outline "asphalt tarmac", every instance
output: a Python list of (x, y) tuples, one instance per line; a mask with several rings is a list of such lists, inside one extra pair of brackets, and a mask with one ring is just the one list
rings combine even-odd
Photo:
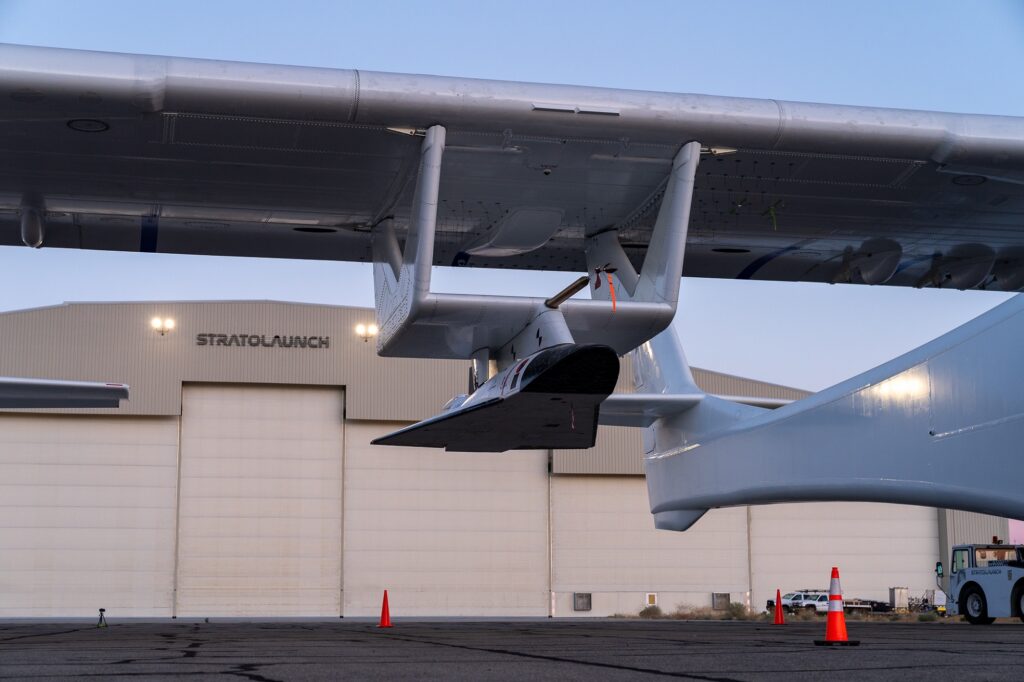
[(580, 620), (570, 621), (396, 622), (392, 629), (377, 629), (373, 623), (345, 621), (324, 622), (115, 622), (103, 629), (82, 623), (0, 623), (0, 680), (115, 679), (243, 679), (261, 682), (295, 680), (521, 680), (538, 681), (671, 679), (715, 681), (890, 680), (1024, 680), (1024, 623), (1006, 621), (987, 627), (945, 623), (849, 623), (850, 636), (861, 641), (860, 647), (826, 649), (814, 646), (811, 640), (823, 638), (823, 622), (804, 622), (777, 626), (757, 622)]

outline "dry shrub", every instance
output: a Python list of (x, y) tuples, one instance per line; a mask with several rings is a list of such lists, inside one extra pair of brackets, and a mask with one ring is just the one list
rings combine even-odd
[(673, 619), (689, 620), (765, 620), (765, 614), (756, 614), (750, 611), (744, 604), (734, 602), (725, 610), (716, 610), (706, 607), (695, 607), (684, 604), (679, 605), (675, 611), (669, 617)]
[(790, 614), (786, 614), (786, 619), (801, 622), (813, 621), (818, 619), (818, 615), (814, 609), (805, 609), (798, 609)]
[(705, 620), (716, 619), (718, 613), (707, 607), (695, 607), (684, 604), (680, 604), (670, 617), (674, 619), (687, 620)]
[(638, 614), (640, 618), (651, 619), (659, 619), (665, 617), (660, 607), (656, 605), (644, 607)]

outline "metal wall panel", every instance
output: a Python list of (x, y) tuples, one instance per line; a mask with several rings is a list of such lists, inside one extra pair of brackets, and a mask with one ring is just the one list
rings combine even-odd
[(556, 474), (644, 475), (641, 429), (629, 427), (599, 426), (597, 439), (595, 447), (587, 449), (553, 450), (552, 471)]
[(1009, 523), (1007, 519), (967, 511), (937, 509), (940, 550), (936, 561), (942, 561), (948, 570), (952, 547), (958, 544), (979, 544), (990, 543), (993, 537), (998, 537), (1004, 542), (1009, 542)]
[(350, 421), (346, 428), (344, 536), (344, 612), (346, 616), (372, 616), (380, 613), (382, 592), (388, 588), (392, 616), (546, 616), (549, 608), (548, 501), (547, 452), (525, 451), (510, 453), (451, 453), (431, 449), (370, 446), (369, 441), (400, 425)]
[[(226, 302), (184, 302), (73, 304), (0, 314), (0, 375), (124, 382), (131, 386), (131, 398), (116, 414), (180, 415), (182, 382), (269, 383), (342, 386), (348, 387), (348, 417), (417, 421), (436, 413), (454, 394), (465, 391), (468, 362), (377, 357), (373, 339), (366, 343), (353, 333), (356, 323), (374, 321), (373, 310), (357, 308), (258, 301)], [(207, 333), (330, 337), (329, 349), (198, 346), (196, 336)], [(175, 318), (177, 329), (161, 337), (148, 324), (153, 316)], [(110, 410), (33, 410), (43, 412), (111, 414)]]
[(178, 438), (178, 418), (128, 418), (0, 414), (0, 617), (96, 617), (103, 607), (111, 618), (139, 616), (170, 617), (172, 605)]
[[(712, 592), (730, 592), (732, 602), (748, 602), (747, 527), (745, 508), (712, 510), (685, 534), (655, 530), (650, 516), (644, 479), (632, 476), (554, 476), (551, 480), (554, 615), (561, 617), (635, 614), (645, 606), (645, 593), (655, 592), (661, 610), (671, 612), (680, 606), (710, 607)], [(573, 592), (592, 593), (592, 611), (580, 613), (573, 611)]]
[[(715, 395), (746, 396), (795, 400), (809, 396), (812, 392), (790, 387), (727, 374), (695, 367), (690, 367), (695, 381), (702, 390)], [(614, 391), (631, 393), (635, 392), (634, 375), (631, 357), (628, 355), (622, 358), (619, 379)]]
[[(0, 314), (0, 375), (125, 382), (132, 386), (132, 398), (117, 414), (180, 415), (180, 383), (185, 381), (347, 385), (350, 419), (417, 420), (434, 414), (453, 394), (464, 392), (468, 362), (377, 357), (373, 341), (361, 341), (353, 332), (354, 325), (374, 319), (370, 309), (260, 301), (204, 302), (79, 303)], [(330, 349), (303, 349), (196, 346), (196, 335), (203, 333), (330, 336)], [(694, 369), (699, 384), (709, 392), (795, 399), (807, 394), (795, 389)], [(154, 316), (175, 318), (177, 329), (162, 337), (149, 328), (149, 320)], [(623, 364), (617, 391), (632, 391), (632, 369), (627, 359)], [(49, 412), (110, 414), (99, 410), (54, 410)]]
[(183, 391), (178, 549), (175, 616), (341, 616), (341, 556), (342, 468), (344, 436), (342, 391), (338, 389), (278, 386), (188, 384)]
[(789, 387), (698, 368), (692, 368), (695, 381), (701, 389), (711, 394), (727, 396), (743, 396), (797, 400), (812, 394), (811, 392)]

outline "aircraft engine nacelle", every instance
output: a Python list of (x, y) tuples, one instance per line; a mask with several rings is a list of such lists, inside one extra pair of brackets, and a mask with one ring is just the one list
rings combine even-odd
[(374, 444), (431, 447), (443, 447), (451, 451), (499, 452), (516, 449), (541, 449), (586, 448), (594, 446), (600, 405), (613, 390), (618, 378), (619, 360), (614, 349), (603, 345), (559, 344), (518, 360), (491, 378), (470, 396), (453, 399), (439, 415), (373, 441)]

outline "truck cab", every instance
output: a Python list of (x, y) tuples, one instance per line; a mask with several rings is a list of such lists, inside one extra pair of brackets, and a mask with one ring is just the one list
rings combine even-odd
[[(984, 545), (954, 545), (951, 554), (946, 610), (948, 615), (962, 614), (970, 624), (991, 624), (996, 618), (1017, 616), (1024, 620), (1024, 546), (1018, 545), (992, 544)], [(937, 577), (941, 580), (943, 573), (943, 567), (940, 561), (936, 566)]]
[[(789, 592), (782, 595), (781, 600), (782, 606), (785, 611), (793, 612), (802, 609), (810, 611), (816, 609), (816, 604), (819, 598), (823, 595), (827, 598), (828, 592), (819, 590), (801, 590), (794, 592)], [(775, 604), (775, 599), (769, 599), (766, 604), (767, 611), (773, 611)]]
[(824, 595), (827, 601), (827, 592), (816, 590), (802, 590), (799, 592), (795, 593), (789, 601), (783, 598), (783, 606), (791, 611), (796, 611), (801, 609), (811, 611), (816, 609), (816, 604), (819, 598)]

